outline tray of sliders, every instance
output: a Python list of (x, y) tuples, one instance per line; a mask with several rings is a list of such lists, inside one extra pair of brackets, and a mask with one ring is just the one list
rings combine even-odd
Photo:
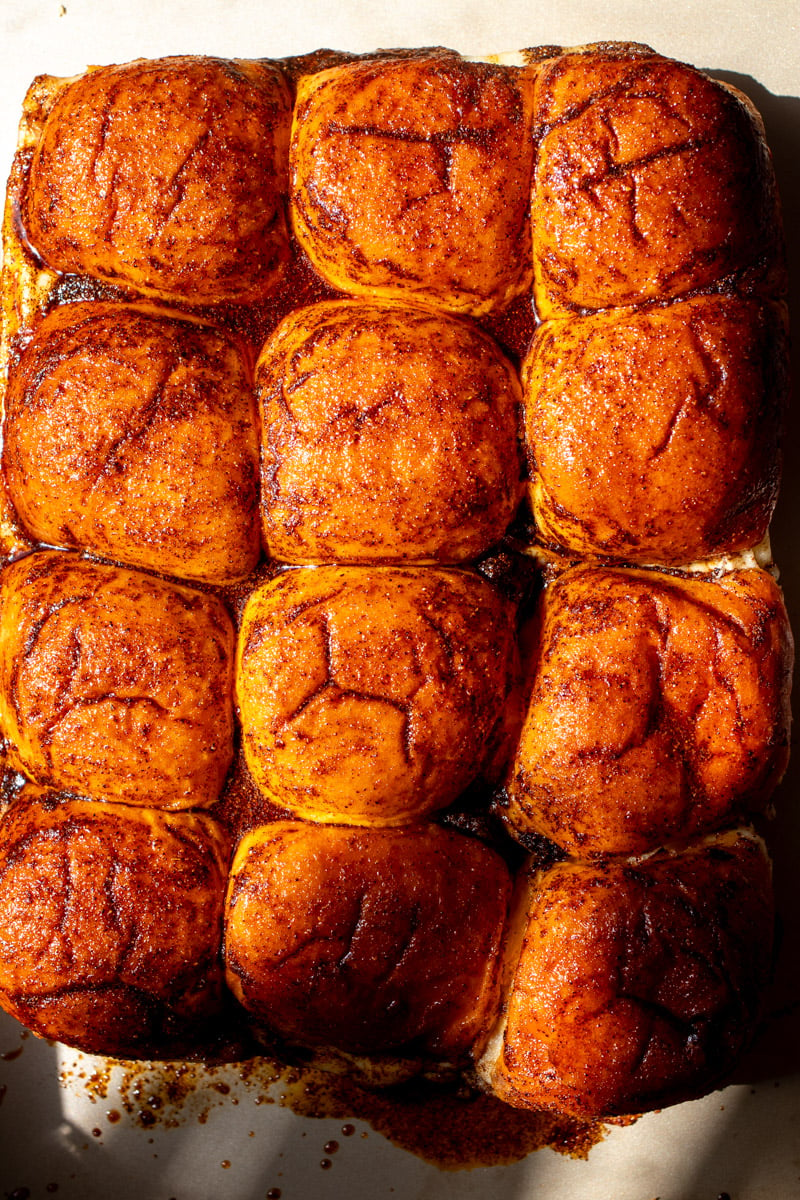
[(0, 1005), (36, 1034), (93, 1053), (131, 1060), (215, 1056), (234, 1043), (303, 1053), (374, 1080), (460, 1078), (511, 1106), (589, 1121), (639, 1113), (706, 1093), (726, 1080), (754, 1033), (771, 967), (775, 915), (765, 834), (773, 792), (788, 763), (792, 639), (767, 537), (780, 479), (779, 439), (788, 390), (785, 271), (775, 182), (759, 116), (740, 92), (638, 44), (606, 43), (572, 49), (550, 46), (478, 61), (439, 49), (353, 56), (325, 51), (287, 60), (178, 57), (93, 68), (75, 79), (37, 78), (26, 97), (4, 219), (0, 711), (6, 773), (0, 835)]

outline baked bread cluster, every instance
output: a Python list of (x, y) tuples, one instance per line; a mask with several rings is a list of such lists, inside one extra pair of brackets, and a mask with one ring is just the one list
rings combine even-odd
[(773, 902), (762, 824), (787, 761), (792, 640), (765, 538), (779, 483), (779, 434), (787, 390), (785, 284), (774, 178), (757, 113), (733, 90), (637, 44), (603, 44), (569, 51), (553, 46), (479, 62), (442, 50), (243, 61), (180, 57), (94, 69), (72, 80), (37, 79), (27, 97), (6, 212), (3, 287), (4, 420), (0, 598), (0, 720), (7, 771), (0, 834), (0, 1004), (35, 1032), (94, 1052), (140, 1058), (197, 1051), (219, 1022), (236, 1014), (272, 1043), (433, 1070), (456, 1067), (509, 1103), (590, 1118), (637, 1112), (699, 1094), (722, 1081), (753, 1033), (772, 958)]

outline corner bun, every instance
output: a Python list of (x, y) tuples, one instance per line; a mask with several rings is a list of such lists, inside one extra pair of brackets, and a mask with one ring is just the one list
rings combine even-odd
[(774, 920), (770, 867), (762, 841), (745, 832), (732, 831), (700, 842), (680, 854), (661, 854), (639, 861), (611, 859), (596, 864), (574, 861), (562, 862), (531, 878), (523, 903), (524, 941), (505, 1005), (505, 1027), (479, 1068), (497, 1096), (518, 1107), (561, 1111), (585, 1119), (638, 1112), (689, 1099), (721, 1083), (754, 1032), (771, 961)]
[(258, 300), (275, 289), (288, 256), (288, 237), (283, 210), (291, 104), (288, 87), (275, 64), (187, 56), (135, 62), (88, 71), (60, 93), (49, 115), (31, 166), (25, 220), (27, 237), (47, 264), (61, 272), (75, 272), (130, 286), (150, 296), (193, 303)]
[(60, 1040), (91, 1053), (133, 1056), (187, 1052), (221, 1010), (223, 982), (219, 956), (223, 902), (229, 850), (225, 835), (209, 816), (174, 814), (35, 793), (32, 788), (0, 821), (0, 998), (4, 1007), (41, 1036)]
[(567, 54), (542, 64), (537, 75), (535, 133), (539, 148), (532, 210), (536, 303), (541, 318), (589, 309), (669, 299), (738, 275), (766, 290), (786, 286), (776, 190), (769, 156), (758, 121), (730, 90), (689, 66), (652, 55), (628, 57), (601, 47), (584, 54)]

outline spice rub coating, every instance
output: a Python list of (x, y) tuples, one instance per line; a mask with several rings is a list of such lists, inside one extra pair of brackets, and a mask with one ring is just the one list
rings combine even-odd
[(68, 552), (41, 551), (4, 568), (0, 589), (0, 723), (9, 742), (9, 763), (38, 783), (95, 797), (170, 809), (208, 806), (217, 799), (233, 756), (232, 673), (235, 634), (228, 613), (217, 598), (118, 567), (84, 560)]
[(221, 828), (207, 815), (173, 813), (57, 796), (28, 789), (0, 821), (0, 1005), (39, 1035), (59, 1040), (91, 1053), (140, 1057), (191, 1051), (208, 1021), (219, 1013), (222, 1001), (221, 932), (229, 848)]
[(362, 1053), (400, 1050), (458, 1059), (482, 1044), (494, 1014), (497, 996), (499, 950), (512, 885), (503, 859), (480, 841), (430, 825), (393, 830), (366, 830), (285, 821), (261, 827), (243, 840), (234, 860), (226, 910), (225, 958), (228, 984), (249, 1013), (290, 1043)]
[(245, 609), (238, 643), (236, 684), (245, 756), (256, 784), (272, 801), (309, 820), (385, 825), (417, 820), (454, 800), (477, 776), (496, 774), (514, 715), (518, 669), (513, 606), (476, 573), (438, 568), (329, 567), (289, 569), (253, 593)]
[(24, 218), (27, 236), (47, 265), (63, 272), (73, 272), (132, 286), (145, 295), (202, 304), (227, 301), (254, 302), (274, 291), (289, 253), (285, 209), (291, 101), (288, 86), (275, 63), (180, 56), (98, 68), (79, 77), (57, 97), (32, 160)]
[(467, 322), (408, 305), (359, 301), (326, 302), (296, 311), (285, 320), (261, 352), (256, 374), (262, 417), (262, 505), (265, 541), (270, 555), (288, 562), (363, 561), (462, 561), (477, 557), (504, 534), (521, 499), (523, 483), (517, 429), (521, 392), (516, 371), (489, 336)]
[(533, 149), (530, 127), (530, 72), (464, 60), (446, 50), (420, 58), (374, 59), (335, 67), (300, 79), (292, 133), (290, 210), (294, 231), (313, 264), (330, 283), (346, 292), (424, 300), (449, 310), (479, 314), (503, 308), (531, 285), (532, 267), (528, 221)]
[(588, 309), (667, 299), (728, 280), (731, 286), (783, 288), (785, 277), (775, 179), (759, 116), (744, 97), (689, 66), (653, 55), (631, 55), (608, 45), (585, 53), (568, 53), (540, 65), (536, 77), (534, 132), (537, 148), (532, 215), (536, 306), (541, 318)]
[(757, 569), (731, 571), (718, 579), (577, 566), (543, 592), (538, 641), (528, 669), (533, 689), (509, 777), (504, 818), (512, 834), (540, 833), (574, 854), (642, 853), (673, 839), (690, 837), (733, 823), (748, 813), (763, 812), (788, 762), (793, 643), (781, 592), (770, 574)]
[(693, 1098), (721, 1083), (754, 1033), (771, 961), (774, 919), (770, 866), (762, 841), (743, 831), (729, 831), (696, 843), (679, 854), (661, 854), (637, 861), (562, 862), (530, 878), (519, 913), (521, 952), (506, 999), (507, 1014), (502, 1037), (498, 1032), (479, 1069), (499, 1098), (518, 1107), (550, 1109), (584, 1118), (636, 1113)]
[(24, 526), (34, 539), (50, 544), (89, 549), (104, 557), (185, 578), (221, 583), (248, 576), (261, 554), (258, 521), (258, 448), (249, 371), (235, 345), (209, 327), (144, 306), (81, 302), (57, 308), (43, 320), (10, 376), (2, 463), (12, 499)]
[(526, 437), (532, 475), (531, 498), (539, 538), (582, 556), (671, 565), (743, 550), (759, 543), (766, 533), (778, 493), (780, 474), (779, 436), (788, 395), (788, 351), (785, 307), (732, 297), (704, 296), (662, 307), (617, 310), (541, 325), (523, 369)]

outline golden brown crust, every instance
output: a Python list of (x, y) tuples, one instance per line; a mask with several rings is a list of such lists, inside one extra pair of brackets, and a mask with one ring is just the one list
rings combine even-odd
[(517, 671), (513, 610), (490, 585), (472, 572), (425, 568), (319, 567), (288, 570), (252, 594), (245, 610), (238, 644), (236, 685), (247, 763), (257, 784), (273, 801), (310, 820), (386, 825), (416, 820), (454, 800), (490, 763), (498, 738), (507, 731), (507, 707)]
[(207, 806), (217, 799), (233, 756), (232, 669), (235, 633), (225, 608), (213, 597), (124, 569), (88, 561), (63, 551), (36, 553), (4, 569), (0, 597), (0, 722), (11, 744), (10, 762), (37, 782), (95, 797), (170, 809)]
[(542, 64), (536, 75), (535, 134), (538, 142), (532, 212), (536, 304), (540, 317), (677, 296), (737, 275), (740, 286), (785, 286), (776, 191), (768, 150), (752, 113), (726, 88), (692, 68), (654, 55), (626, 58), (614, 50), (567, 55)]
[(774, 917), (769, 863), (761, 840), (733, 831), (699, 843), (679, 855), (660, 855), (637, 862), (610, 860), (595, 865), (568, 860), (532, 879), (521, 955), (507, 1003), (507, 1022), (500, 1051), (481, 1067), (499, 1098), (519, 1107), (553, 1109), (586, 1118), (638, 1112), (693, 1097), (722, 1081), (754, 1030), (770, 965)]
[(539, 537), (583, 557), (613, 557), (627, 561), (664, 564), (683, 563), (749, 548), (764, 538), (777, 496), (780, 475), (779, 438), (788, 391), (788, 353), (785, 307), (729, 297), (705, 296), (663, 307), (607, 312), (541, 326), (523, 368), (527, 442), (532, 468), (532, 501)]
[(291, 102), (287, 85), (275, 64), (183, 56), (101, 68), (85, 73), (58, 95), (33, 158), (24, 220), (29, 241), (49, 266), (134, 286), (147, 295), (199, 303), (258, 300), (275, 288), (289, 251), (284, 209)]
[(715, 580), (578, 566), (564, 574), (544, 594), (531, 698), (510, 773), (505, 818), (512, 834), (539, 833), (577, 854), (646, 852), (674, 838), (685, 838), (736, 822), (743, 813), (763, 811), (788, 762), (792, 641), (781, 593), (771, 576), (760, 570), (735, 571)]
[(205, 1022), (220, 1012), (223, 980), (219, 951), (229, 849), (223, 831), (208, 816), (168, 813), (37, 794), (30, 788), (0, 823), (0, 1004), (41, 1036), (57, 1039), (92, 1053), (149, 1056), (191, 1046)]
[(367, 60), (330, 69), (300, 80), (292, 134), (291, 165), (291, 215), (296, 236), (323, 277), (346, 292), (422, 299), (449, 310), (477, 313), (503, 308), (530, 285), (531, 272), (528, 218), (532, 154), (529, 71), (466, 62), (448, 51), (421, 58)]
[(58, 307), (38, 326), (34, 337), (10, 373), (2, 464), (10, 494), (30, 536), (45, 543), (90, 549), (101, 556), (190, 579), (221, 583), (249, 575), (261, 553), (258, 523), (258, 453), (250, 378), (236, 347), (211, 328), (143, 306), (81, 303)]
[(288, 562), (437, 560), (453, 562), (475, 558), (503, 535), (522, 497), (522, 468), (516, 434), (521, 391), (515, 370), (488, 335), (464, 322), (411, 306), (345, 301), (324, 303), (298, 310), (285, 320), (261, 352), (256, 374), (262, 414), (264, 490), (262, 498), (265, 540), (270, 555)]
[(413, 1049), (444, 1058), (464, 1056), (484, 1035), (496, 1003), (498, 955), (511, 887), (508, 871), (498, 855), (479, 841), (432, 826), (392, 830), (362, 830), (280, 821), (256, 830), (241, 843), (234, 862), (226, 911), (225, 953), (227, 982), (246, 1009), (288, 1041), (308, 1046), (332, 1046), (354, 1052)]

